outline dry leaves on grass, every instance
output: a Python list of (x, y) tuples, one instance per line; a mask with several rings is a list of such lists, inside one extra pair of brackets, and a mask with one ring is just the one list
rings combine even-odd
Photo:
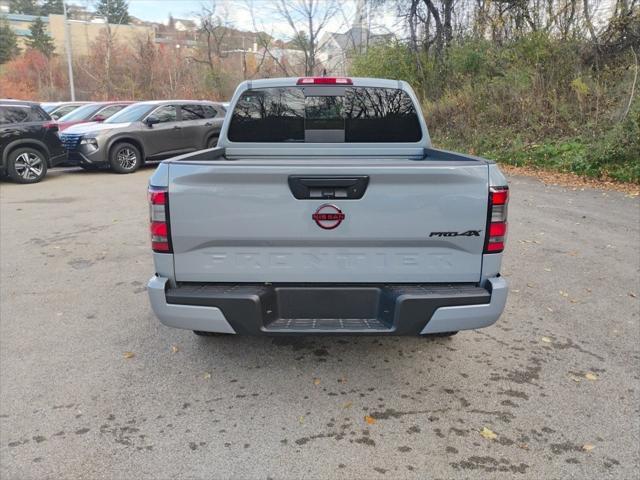
[(129, 352), (124, 352), (123, 357), (126, 359), (130, 359), (136, 356), (134, 352), (127, 351)]
[(376, 420), (372, 417), (368, 415), (367, 414), (364, 418), (367, 424), (372, 425), (376, 423)]
[(497, 438), (497, 434), (488, 428), (486, 427), (482, 427), (484, 428), (480, 431), (480, 435), (486, 439), (493, 440)]
[(581, 177), (574, 174), (568, 173), (551, 172), (528, 167), (519, 167), (502, 164), (500, 166), (501, 170), (509, 175), (518, 175), (531, 176), (548, 185), (556, 185), (568, 187), (572, 187), (575, 189), (589, 187), (619, 191), (627, 194), (628, 196), (633, 197), (640, 195), (640, 190), (637, 185), (630, 183), (621, 183), (608, 180), (600, 180)]

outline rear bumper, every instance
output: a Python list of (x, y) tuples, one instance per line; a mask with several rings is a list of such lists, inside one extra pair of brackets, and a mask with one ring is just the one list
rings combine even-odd
[(500, 316), (505, 306), (508, 287), (502, 277), (489, 278), (483, 288), (468, 284), (438, 285), (308, 285), (292, 284), (286, 285), (242, 284), (180, 284), (174, 288), (169, 287), (167, 278), (155, 276), (149, 281), (148, 291), (153, 311), (163, 324), (177, 328), (223, 333), (266, 335), (299, 334), (348, 334), (407, 335), (428, 334), (486, 327), (494, 323)]

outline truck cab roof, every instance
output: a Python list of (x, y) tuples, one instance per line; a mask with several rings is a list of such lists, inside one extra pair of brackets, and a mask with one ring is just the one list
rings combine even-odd
[[(242, 89), (244, 85), (247, 87), (243, 89), (258, 88), (265, 88), (295, 86), (299, 85), (308, 86), (327, 86), (331, 85), (338, 86), (345, 86), (404, 89), (411, 87), (405, 82), (400, 80), (384, 79), (364, 77), (280, 77), (278, 78), (271, 78), (252, 80), (247, 80), (239, 84), (238, 89)], [(319, 83), (308, 83), (302, 84), (302, 79), (313, 79)], [(340, 80), (345, 80), (350, 83), (341, 83)], [(337, 80), (333, 84), (331, 80)]]

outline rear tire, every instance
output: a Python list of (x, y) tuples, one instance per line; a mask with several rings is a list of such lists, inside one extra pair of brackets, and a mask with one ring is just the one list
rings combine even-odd
[(223, 336), (227, 334), (214, 332), (198, 331), (194, 330), (193, 333), (198, 336), (207, 337)]
[(47, 160), (45, 155), (38, 150), (27, 147), (14, 149), (8, 156), (7, 161), (7, 174), (14, 182), (22, 184), (28, 184), (40, 182), (45, 176), (47, 172)]
[(216, 136), (212, 137), (207, 140), (207, 149), (215, 148), (217, 145), (218, 141), (218, 137)]
[(110, 151), (109, 160), (112, 169), (116, 172), (122, 174), (134, 173), (142, 164), (141, 152), (135, 145), (125, 142), (120, 142), (113, 146)]

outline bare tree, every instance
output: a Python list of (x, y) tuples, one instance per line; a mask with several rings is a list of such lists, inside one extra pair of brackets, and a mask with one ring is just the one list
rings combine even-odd
[[(320, 40), (325, 32), (329, 22), (339, 11), (338, 0), (277, 0), (271, 13), (284, 21), (290, 30), (290, 41), (289, 45), (300, 51), (303, 59), (302, 64), (302, 74), (310, 76), (318, 73), (320, 63), (319, 56)], [(279, 47), (274, 47), (273, 36), (263, 36), (260, 42), (266, 53), (287, 75), (291, 75), (291, 67), (283, 59), (283, 55), (279, 55), (274, 50), (278, 48), (282, 48), (287, 45), (281, 42)], [(258, 28), (256, 17), (252, 2), (249, 2), (250, 8), (255, 30), (264, 30)]]
[(221, 14), (218, 10), (216, 1), (212, 0), (207, 4), (203, 4), (200, 11), (197, 15), (200, 24), (199, 33), (202, 48), (199, 56), (189, 57), (198, 63), (206, 64), (210, 71), (214, 71), (216, 67), (216, 59), (223, 58), (227, 55), (223, 48), (224, 42), (229, 33), (230, 23), (226, 11)]

